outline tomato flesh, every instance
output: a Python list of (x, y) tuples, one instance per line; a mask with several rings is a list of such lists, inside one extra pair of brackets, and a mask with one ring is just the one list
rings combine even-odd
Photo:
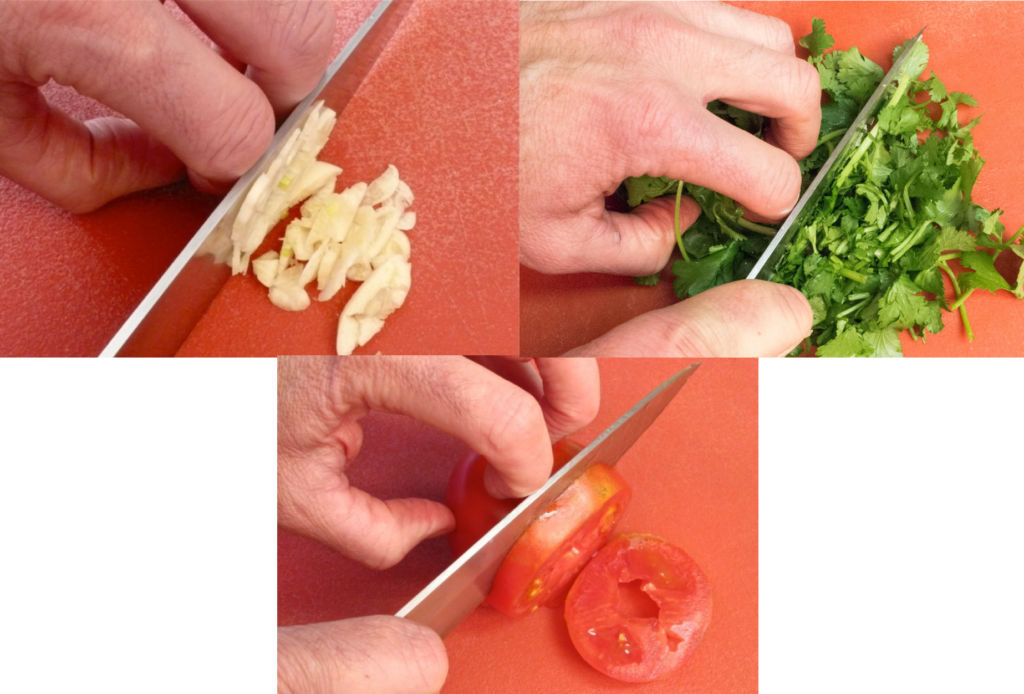
[(528, 527), (512, 547), (496, 574), (487, 603), (508, 616), (516, 617), (531, 613), (541, 606), (557, 600), (590, 559), (605, 543), (624, 512), (631, 497), (631, 490), (628, 484), (614, 469), (604, 465), (595, 465), (586, 471), (565, 490), (541, 516)]
[[(567, 595), (565, 615), (572, 642), (585, 661), (598, 670), (616, 679), (629, 682), (651, 681), (678, 669), (698, 645), (710, 621), (712, 601), (708, 579), (697, 563), (682, 550), (657, 537), (646, 535), (626, 535), (616, 539), (601, 549), (583, 570)], [(655, 615), (636, 601), (644, 596), (654, 603)], [(639, 596), (626, 590), (637, 585), (644, 594)]]
[[(488, 494), (484, 486), (484, 475), (488, 462), (484, 457), (471, 451), (457, 464), (450, 478), (446, 494), (446, 503), (454, 513), (456, 520), (456, 529), (447, 536), (452, 552), (457, 558), (468, 549), (520, 503), (521, 499), (496, 499)], [(572, 441), (563, 440), (553, 445), (554, 471), (558, 470), (574, 457), (584, 447)]]

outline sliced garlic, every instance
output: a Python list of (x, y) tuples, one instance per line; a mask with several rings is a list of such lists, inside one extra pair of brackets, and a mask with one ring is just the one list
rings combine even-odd
[(392, 207), (382, 208), (384, 213), (377, 215), (379, 226), (373, 239), (368, 243), (363, 244), (358, 256), (347, 272), (348, 279), (359, 281), (364, 281), (373, 269), (371, 265), (373, 259), (382, 253), (384, 248), (395, 232), (399, 217), (398, 210)]
[(330, 279), (334, 266), (340, 257), (341, 249), (341, 244), (331, 242), (327, 242), (328, 249), (320, 263), (317, 274), (317, 288), (320, 292), (326, 287)]
[[(313, 181), (305, 177), (307, 170), (311, 168), (327, 140), (336, 120), (336, 114), (318, 101), (307, 115), (301, 127), (291, 134), (270, 167), (254, 181), (232, 224), (231, 240), (233, 244), (232, 267), (234, 274), (246, 272), (251, 254), (262, 242), (269, 230), (281, 220), (288, 210), (290, 200), (298, 201), (298, 194), (291, 189), (301, 181), (303, 188), (316, 189)], [(325, 180), (338, 174), (321, 167), (316, 174)]]
[(405, 181), (399, 180), (398, 185), (392, 197), (392, 201), (397, 207), (403, 211), (409, 207), (414, 201), (414, 196), (411, 189)]
[(373, 206), (379, 204), (392, 197), (396, 192), (399, 186), (399, 176), (397, 168), (393, 165), (389, 165), (383, 174), (369, 184), (362, 204)]
[(371, 262), (373, 268), (375, 269), (381, 266), (392, 256), (398, 256), (407, 262), (410, 258), (411, 252), (411, 246), (408, 238), (401, 230), (396, 230), (381, 253), (374, 258)]
[(339, 355), (351, 354), (357, 346), (362, 346), (382, 328), (383, 322), (392, 312), (403, 304), (411, 286), (411, 265), (400, 257), (393, 256), (372, 273), (356, 291), (344, 308), (340, 317), (336, 348)]
[(324, 192), (328, 194), (334, 191), (337, 177), (342, 173), (342, 169), (330, 163), (316, 160), (308, 167), (290, 187), (286, 202), (286, 210), (307, 199), (314, 199), (316, 194)]
[(277, 276), (279, 263), (279, 254), (275, 251), (268, 251), (258, 258), (252, 261), (254, 273), (259, 281), (266, 287), (272, 287)]
[(323, 301), (330, 300), (345, 284), (345, 280), (350, 268), (359, 260), (365, 248), (371, 244), (378, 231), (379, 221), (372, 207), (363, 205), (358, 209), (352, 224), (344, 241), (341, 245), (340, 256), (334, 265), (329, 279), (326, 285), (319, 295), (318, 300)]
[(410, 231), (415, 227), (416, 221), (416, 213), (412, 211), (406, 211), (402, 213), (397, 226), (398, 229), (404, 231)]
[(269, 297), (272, 303), (282, 309), (293, 311), (300, 311), (306, 309), (310, 303), (310, 298), (304, 287), (299, 281), (304, 267), (303, 263), (299, 263), (290, 267), (282, 273), (278, 274), (273, 285), (270, 290)]

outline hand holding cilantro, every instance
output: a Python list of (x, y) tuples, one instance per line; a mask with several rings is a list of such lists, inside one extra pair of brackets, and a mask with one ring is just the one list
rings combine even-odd
[[(816, 69), (796, 57), (789, 27), (781, 21), (724, 5), (684, 3), (525, 3), (521, 9), (520, 197), (521, 261), (526, 266), (547, 273), (594, 272), (646, 275), (665, 266), (674, 244), (674, 200), (651, 199), (629, 215), (605, 211), (604, 196), (627, 177), (648, 174), (682, 180), (721, 192), (763, 218), (780, 219), (797, 203), (801, 179), (797, 159), (805, 157), (816, 147), (820, 116), (820, 89)], [(719, 98), (744, 119), (735, 125), (707, 112), (705, 104)], [(696, 201), (685, 196), (679, 203), (680, 227), (689, 226), (700, 212)], [(762, 133), (762, 115), (772, 118), (771, 127)], [(755, 129), (760, 138), (737, 124)], [(753, 229), (762, 225), (744, 220)]]
[[(921, 78), (929, 58), (926, 44), (915, 45), (894, 85), (883, 97), (884, 106), (870, 125), (870, 134), (837, 163), (838, 176), (816, 205), (811, 221), (798, 231), (787, 253), (776, 267), (774, 280), (801, 289), (814, 310), (814, 330), (809, 343), (819, 356), (901, 356), (900, 332), (906, 329), (915, 341), (944, 329), (943, 311), (958, 311), (969, 339), (974, 338), (964, 303), (976, 290), (1008, 291), (1024, 299), (1024, 268), (1012, 283), (995, 268), (995, 259), (1005, 251), (1024, 258), (1021, 230), (1008, 238), (998, 210), (990, 211), (972, 201), (972, 190), (984, 163), (973, 145), (972, 131), (980, 119), (960, 124), (958, 104), (978, 105), (968, 93), (949, 91), (933, 72)], [(639, 205), (657, 196), (685, 189), (698, 200), (704, 213), (679, 241), (682, 259), (673, 263), (675, 293), (682, 299), (746, 274), (765, 246), (758, 229), (750, 229), (742, 218), (742, 207), (728, 197), (669, 177), (642, 176), (625, 181), (630, 205)], [(827, 52), (835, 43), (820, 19), (814, 19), (812, 32), (801, 40), (827, 94), (817, 146), (800, 164), (805, 187), (823, 164), (884, 75), (883, 69), (853, 49)], [(755, 133), (756, 116), (713, 102), (708, 110)], [(905, 48), (903, 44), (894, 50), (894, 61)], [(654, 278), (637, 278), (642, 285)]]

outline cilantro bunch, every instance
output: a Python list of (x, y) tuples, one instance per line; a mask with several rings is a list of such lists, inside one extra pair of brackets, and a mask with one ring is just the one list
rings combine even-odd
[[(1024, 265), (1012, 285), (994, 268), (995, 259), (1006, 250), (1024, 259), (1023, 228), (1006, 241), (999, 210), (990, 211), (972, 201), (971, 193), (984, 162), (975, 149), (971, 132), (981, 118), (960, 125), (957, 104), (978, 105), (971, 95), (948, 91), (936, 75), (920, 79), (928, 60), (928, 48), (921, 41), (912, 48), (866, 137), (837, 164), (833, 185), (818, 200), (807, 224), (796, 232), (791, 245), (775, 269), (773, 280), (798, 288), (808, 298), (814, 313), (814, 329), (810, 340), (819, 356), (902, 356), (898, 332), (908, 330), (915, 341), (943, 329), (943, 311), (959, 311), (969, 339), (974, 339), (964, 303), (974, 291), (1007, 291), (1024, 300)], [(747, 275), (776, 229), (742, 219), (743, 210), (734, 201), (704, 188), (663, 177), (640, 176), (624, 182), (630, 207), (669, 193), (679, 198), (684, 190), (698, 202), (703, 213), (685, 235), (675, 228), (682, 258), (673, 263), (674, 291), (680, 299)], [(809, 61), (816, 67), (829, 103), (823, 106), (818, 146), (800, 165), (805, 189), (885, 75), (881, 68), (854, 49), (828, 52), (835, 42), (820, 19), (813, 19), (812, 32), (799, 42), (810, 51)], [(712, 101), (709, 110), (754, 134), (761, 133), (761, 117)], [(947, 296), (942, 275), (951, 280), (953, 296)], [(640, 284), (655, 284), (656, 276), (636, 279)], [(907, 47), (908, 43), (895, 48), (894, 61)]]

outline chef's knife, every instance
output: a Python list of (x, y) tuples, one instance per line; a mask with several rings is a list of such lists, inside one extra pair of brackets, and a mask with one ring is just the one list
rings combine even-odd
[(219, 253), (215, 241), (226, 239), (236, 215), (252, 184), (270, 165), (292, 132), (302, 124), (315, 101), (322, 100), (340, 115), (370, 71), (408, 10), (411, 0), (381, 0), (329, 67), (315, 88), (293, 111), (278, 130), (265, 154), (232, 188), (102, 351), (101, 357), (124, 356), (172, 356), (182, 344), (231, 275), (229, 254)]
[(407, 618), (428, 626), (444, 637), (449, 633), (485, 599), (500, 565), (511, 547), (526, 527), (542, 514), (571, 483), (593, 465), (602, 464), (613, 466), (661, 413), (698, 367), (699, 363), (687, 367), (664, 382), (621, 417), (550, 478), (543, 487), (523, 501), (398, 612), (397, 616)]
[(869, 129), (878, 113), (887, 102), (886, 96), (894, 82), (918, 77), (918, 75), (901, 75), (902, 68), (920, 43), (925, 27), (906, 46), (846, 132), (774, 237), (772, 241), (748, 275), (747, 279), (770, 280), (779, 261), (787, 251), (797, 231), (805, 226), (815, 211), (816, 205), (822, 194), (831, 189), (836, 177), (842, 169), (849, 157), (869, 134)]

